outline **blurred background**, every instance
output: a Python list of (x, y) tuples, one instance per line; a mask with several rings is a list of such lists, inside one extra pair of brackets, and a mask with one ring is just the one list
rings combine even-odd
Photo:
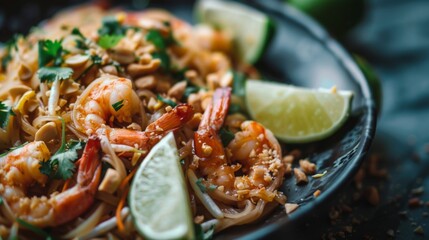
[[(429, 239), (429, 1), (425, 0), (288, 0), (283, 2), (308, 14), (322, 25), (355, 57), (369, 80), (378, 101), (379, 113), (376, 137), (372, 149), (363, 166), (353, 181), (343, 189), (334, 202), (329, 203), (328, 207), (304, 222), (298, 222), (286, 231), (274, 233), (269, 237), (281, 238), (285, 236), (301, 239)], [(86, 2), (79, 0), (47, 1), (14, 0), (10, 1), (2, 0), (0, 4), (0, 42), (5, 42), (16, 33), (26, 34), (31, 28), (64, 7)], [(127, 2), (132, 8), (141, 9), (147, 5), (148, 0), (132, 0)], [(119, 5), (124, 1), (94, 1), (107, 7)], [(168, 3), (168, 1), (155, 0), (159, 2)]]

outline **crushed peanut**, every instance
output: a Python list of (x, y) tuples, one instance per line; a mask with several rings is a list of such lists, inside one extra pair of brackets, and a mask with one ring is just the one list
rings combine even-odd
[(296, 181), (297, 186), (299, 184), (308, 183), (308, 179), (305, 173), (301, 170), (297, 168), (295, 168), (293, 169)]

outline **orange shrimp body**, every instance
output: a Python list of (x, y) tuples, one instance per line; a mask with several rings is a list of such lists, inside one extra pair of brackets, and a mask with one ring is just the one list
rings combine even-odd
[[(251, 121), (246, 121), (242, 123), (241, 130), (235, 134), (234, 138), (225, 149), (220, 139), (218, 133), (223, 124), (228, 111), (231, 92), (230, 88), (218, 88), (213, 95), (213, 101), (207, 108), (204, 114), (197, 132), (194, 134), (194, 150), (198, 160), (198, 169), (200, 174), (207, 177), (209, 182), (218, 186), (223, 186), (227, 193), (234, 195), (240, 200), (255, 197), (268, 201), (272, 201), (275, 196), (275, 191), (283, 180), (284, 168), (281, 158), (281, 149), (278, 142), (270, 131), (257, 122)], [(237, 176), (236, 172), (241, 168), (242, 175)]]
[(234, 173), (235, 169), (227, 164), (227, 160), (224, 148), (220, 139), (218, 133), (223, 124), (229, 108), (231, 90), (229, 87), (216, 90), (213, 96), (213, 101), (206, 109), (197, 131), (194, 135), (194, 149), (195, 153), (198, 158), (198, 168), (203, 176), (208, 176), (209, 180), (215, 184), (221, 186), (223, 186), (227, 189), (232, 189), (234, 181)]
[[(101, 170), (100, 151), (100, 143), (97, 138), (91, 137), (87, 143), (83, 154), (79, 162), (79, 167), (77, 171), (76, 184), (72, 187), (60, 193), (56, 192), (48, 196), (27, 196), (28, 189), (36, 183), (43, 185), (46, 183), (47, 177), (39, 172), (39, 162), (49, 159), (49, 150), (47, 156), (45, 150), (48, 150), (43, 142), (33, 142), (28, 144), (23, 147), (12, 152), (0, 160), (0, 194), (10, 207), (17, 218), (21, 219), (39, 227), (58, 226), (74, 219), (82, 214), (93, 204), (96, 191), (100, 181)], [(15, 176), (13, 172), (22, 169), (31, 174), (32, 179), (27, 179), (20, 182), (14, 182)]]

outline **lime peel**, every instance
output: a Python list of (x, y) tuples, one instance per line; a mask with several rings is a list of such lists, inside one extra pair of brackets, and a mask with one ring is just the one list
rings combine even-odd
[(347, 119), (349, 115), (353, 93), (349, 91), (339, 91), (334, 89), (311, 89), (287, 85), (279, 83), (253, 80), (249, 80), (246, 85), (246, 103), (248, 111), (252, 118), (261, 123), (273, 132), (275, 136), (285, 142), (298, 143), (304, 143), (323, 139), (331, 135), (341, 127)]
[(137, 171), (132, 183), (129, 198), (129, 203), (134, 222), (138, 232), (147, 238), (152, 239), (194, 239), (194, 231), (189, 199), (177, 149), (173, 133), (169, 133), (150, 151)]
[(259, 60), (263, 53), (274, 31), (274, 25), (271, 19), (265, 14), (245, 5), (236, 2), (219, 0), (200, 0), (196, 6), (195, 11), (195, 15), (198, 21), (204, 23), (220, 28), (232, 36), (234, 43), (234, 48), (239, 59), (248, 63), (253, 64)]

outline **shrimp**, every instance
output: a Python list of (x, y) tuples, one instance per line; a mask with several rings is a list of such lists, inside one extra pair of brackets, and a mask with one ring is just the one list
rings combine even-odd
[[(260, 124), (253, 121), (246, 121), (241, 124), (241, 131), (234, 134), (234, 139), (224, 148), (218, 134), (228, 111), (231, 90), (228, 88), (218, 88), (213, 95), (213, 101), (207, 108), (204, 114), (199, 127), (194, 136), (194, 149), (195, 153), (198, 158), (198, 170), (203, 176), (207, 176), (207, 180), (212, 184), (224, 187), (226, 193), (236, 196), (239, 200), (248, 198), (255, 197), (268, 201), (272, 201), (275, 196), (275, 190), (279, 187), (284, 175), (284, 167), (281, 160), (281, 149), (280, 145), (271, 132)], [(242, 176), (237, 176), (236, 172), (241, 168)]]
[(229, 88), (223, 88), (215, 91), (213, 95), (213, 102), (208, 105), (204, 113), (197, 131), (194, 133), (194, 148), (195, 154), (198, 158), (198, 168), (202, 175), (207, 176), (209, 181), (218, 186), (224, 186), (228, 191), (233, 189), (234, 178), (236, 169), (227, 164), (226, 154), (218, 133), (223, 124), (229, 108), (231, 89)]
[(85, 133), (89, 136), (94, 133), (103, 125), (107, 123), (112, 123), (115, 119), (120, 123), (131, 123), (135, 115), (143, 115), (143, 109), (141, 106), (141, 101), (133, 89), (131, 80), (111, 75), (104, 75), (91, 83), (84, 91), (76, 101), (73, 111), (73, 120), (77, 129)]
[(138, 131), (134, 130), (104, 127), (97, 132), (99, 134), (105, 134), (108, 138), (111, 143), (118, 144), (126, 145), (138, 148), (147, 152), (164, 136), (171, 131), (175, 130), (181, 127), (193, 117), (193, 111), (191, 106), (186, 104), (180, 104), (163, 115), (158, 119), (152, 123), (148, 125), (145, 131)]
[(101, 173), (101, 164), (99, 152), (100, 148), (100, 142), (98, 138), (90, 137), (87, 143), (82, 156), (79, 161), (79, 166), (76, 178), (76, 185), (60, 193), (56, 192), (48, 196), (27, 196), (32, 187), (37, 183), (44, 187), (48, 179), (47, 176), (42, 174), (39, 169), (41, 161), (49, 160), (50, 154), (48, 149), (43, 141), (35, 141), (13, 151), (0, 159), (0, 194), (11, 208), (16, 217), (28, 222), (39, 227), (54, 227), (69, 222), (85, 212), (94, 203), (94, 196), (96, 192), (100, 181)]

